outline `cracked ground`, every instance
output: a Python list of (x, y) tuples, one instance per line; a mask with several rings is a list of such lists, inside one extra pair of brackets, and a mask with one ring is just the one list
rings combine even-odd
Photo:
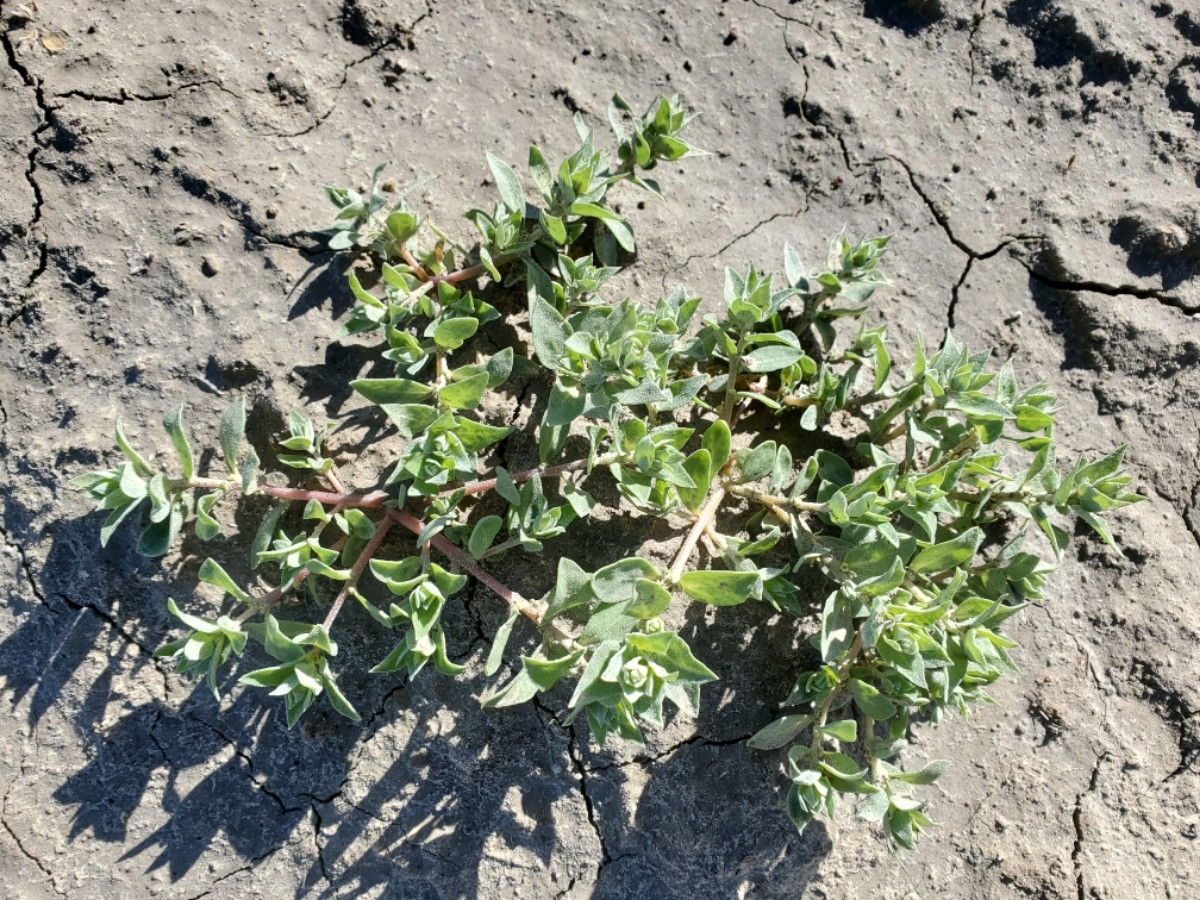
[[(633, 3), (257, 2), (2, 2), (0, 6), (0, 661), (0, 895), (16, 897), (617, 897), (1139, 898), (1200, 896), (1200, 624), (1194, 574), (1200, 566), (1200, 216), (1200, 18), (1190, 4), (1047, 0)], [(369, 482), (389, 463), (345, 403), (369, 357), (336, 339), (349, 304), (340, 263), (322, 251), (323, 183), (360, 186), (379, 160), (399, 183), (434, 174), (419, 203), (437, 225), (466, 240), (462, 209), (491, 202), (484, 151), (520, 163), (531, 141), (553, 154), (569, 147), (572, 110), (599, 125), (615, 90), (638, 102), (676, 91), (698, 112), (691, 139), (711, 154), (662, 175), (665, 202), (625, 201), (643, 253), (614, 289), (647, 299), (677, 283), (716, 300), (724, 264), (778, 268), (785, 240), (812, 260), (838, 231), (895, 235), (872, 323), (886, 322), (903, 358), (918, 335), (935, 344), (948, 327), (972, 347), (992, 347), (1027, 381), (1045, 380), (1060, 395), (1060, 437), (1068, 456), (1125, 443), (1143, 502), (1116, 519), (1119, 553), (1085, 538), (1063, 563), (1050, 600), (1015, 627), (1021, 667), (970, 720), (917, 729), (913, 757), (954, 760), (933, 799), (939, 828), (899, 863), (849, 813), (797, 836), (783, 813), (777, 757), (745, 747), (790, 689), (797, 636), (782, 623), (744, 608), (682, 624), (699, 657), (721, 674), (696, 722), (677, 716), (644, 747), (596, 747), (583, 728), (562, 728), (562, 696), (498, 714), (479, 711), (483, 661), (504, 611), (483, 588), (447, 615), (452, 655), (470, 662), (464, 679), (363, 677), (350, 685), (365, 720), (357, 727), (316, 706), (290, 734), (273, 708), (227, 684), (220, 704), (151, 657), (172, 631), (165, 598), (191, 596), (205, 555), (246, 576), (244, 543), (189, 541), (162, 562), (139, 559), (127, 531), (100, 550), (96, 517), (66, 481), (110, 459), (113, 419), (150, 447), (164, 411), (186, 401), (199, 443), (212, 443), (221, 409), (240, 392), (255, 402), (250, 438), (265, 447), (288, 409), (305, 407), (342, 425), (361, 459), (348, 473)], [(349, 660), (374, 660), (382, 646), (366, 631), (339, 637)], [(636, 549), (635, 536), (607, 529), (586, 553)], [(504, 463), (527, 466), (534, 450), (510, 441)], [(235, 525), (252, 533), (262, 509), (250, 508)]]

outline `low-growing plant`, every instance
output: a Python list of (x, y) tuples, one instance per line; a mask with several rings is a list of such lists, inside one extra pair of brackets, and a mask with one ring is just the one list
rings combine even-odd
[[(245, 441), (245, 399), (236, 399), (219, 424), (220, 473), (200, 473), (178, 406), (164, 420), (178, 467), (140, 455), (116, 423), (121, 463), (74, 479), (109, 513), (99, 532), (102, 545), (135, 510), (146, 515), (137, 548), (150, 556), (166, 553), (185, 524), (205, 542), (218, 536), (223, 508), (253, 494), (277, 500), (251, 542), (252, 565), (276, 573), (271, 590), (244, 587), (208, 558), (198, 576), (228, 597), (215, 616), (167, 606), (187, 631), (157, 653), (218, 691), (221, 668), (253, 642), (270, 658), (238, 680), (283, 698), (289, 728), (321, 694), (350, 720), (360, 717), (334, 677), (340, 612), (352, 601), (399, 640), (371, 671), (416, 676), (427, 664), (452, 677), (465, 669), (449, 655), (440, 617), (472, 578), (509, 606), (482, 669), (491, 678), (505, 665), (507, 641), (522, 618), (540, 641), (482, 701), (488, 709), (515, 705), (549, 692), (565, 701), (564, 725), (584, 717), (596, 739), (641, 740), (643, 726), (662, 726), (665, 701), (694, 714), (714, 673), (670, 626), (687, 602), (725, 607), (749, 602), (813, 632), (779, 716), (748, 740), (758, 750), (786, 750), (787, 813), (800, 829), (848, 794), (894, 846), (910, 848), (932, 821), (911, 788), (935, 781), (945, 763), (905, 768), (899, 759), (914, 723), (966, 711), (1003, 672), (1015, 670), (1004, 622), (1042, 596), (1053, 565), (1027, 538), (1031, 530), (1053, 559), (1066, 548), (1076, 519), (1113, 544), (1104, 514), (1139, 499), (1121, 468), (1123, 449), (1062, 468), (1055, 455), (1055, 397), (1043, 383), (1020, 388), (1009, 364), (989, 372), (989, 353), (967, 351), (949, 333), (935, 352), (918, 341), (903, 372), (894, 367), (885, 329), (861, 323), (871, 297), (886, 281), (879, 268), (888, 239), (834, 240), (824, 264), (812, 270), (785, 246), (782, 276), (726, 269), (722, 302), (701, 316), (701, 301), (679, 288), (651, 304), (601, 299), (601, 289), (635, 253), (633, 229), (611, 204), (608, 193), (622, 181), (659, 195), (649, 171), (697, 152), (680, 136), (688, 117), (678, 98), (658, 100), (640, 117), (618, 96), (610, 107), (616, 157), (597, 150), (591, 130), (576, 116), (579, 147), (555, 167), (533, 146), (527, 162), (535, 203), (510, 165), (487, 156), (500, 202), (465, 214), (479, 235), (469, 253), (408, 207), (407, 191), (386, 191), (378, 168), (367, 193), (327, 188), (338, 215), (328, 245), (368, 259), (374, 288), (349, 275), (356, 302), (343, 333), (375, 339), (395, 374), (351, 383), (394, 426), (394, 469), (367, 490), (348, 490), (329, 456), (329, 430), (294, 412), (274, 460), (298, 472), (300, 487), (265, 480), (257, 450)], [(495, 460), (515, 429), (479, 412), (518, 368), (513, 346), (487, 353), (479, 336), (500, 319), (529, 336), (532, 375), (549, 385), (548, 403), (527, 430), (539, 449), (540, 466), (510, 473)], [(665, 521), (681, 536), (672, 562), (631, 555), (588, 572), (573, 557), (569, 536), (598, 511), (591, 479), (621, 500), (604, 514)], [(553, 582), (514, 590), (489, 572), (488, 560), (507, 553), (535, 554), (560, 537), (564, 547)], [(326, 607), (322, 621), (295, 620), (301, 594)], [(358, 589), (366, 574), (387, 590), (379, 602)]]

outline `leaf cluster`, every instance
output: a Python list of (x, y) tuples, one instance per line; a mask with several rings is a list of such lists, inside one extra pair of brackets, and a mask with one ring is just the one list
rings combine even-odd
[[(681, 287), (650, 303), (600, 296), (636, 248), (632, 226), (614, 210), (608, 191), (623, 181), (661, 195), (648, 171), (697, 154), (680, 135), (689, 117), (677, 98), (658, 99), (639, 117), (617, 96), (610, 110), (616, 155), (598, 150), (592, 130), (576, 116), (577, 148), (553, 167), (535, 146), (527, 162), (533, 203), (514, 168), (488, 154), (497, 203), (465, 213), (478, 241), (466, 251), (406, 205), (414, 186), (388, 197), (377, 169), (367, 194), (327, 188), (337, 212), (329, 247), (364, 252), (368, 272), (348, 276), (356, 304), (343, 333), (375, 345), (392, 374), (350, 384), (390, 427), (394, 464), (362, 494), (345, 490), (329, 456), (329, 430), (293, 412), (276, 459), (305, 481), (287, 488), (259, 476), (259, 456), (244, 442), (245, 403), (236, 400), (220, 426), (221, 478), (198, 473), (179, 407), (164, 422), (180, 471), (167, 476), (134, 450), (118, 422), (115, 439), (124, 461), (75, 480), (107, 513), (101, 543), (148, 497), (149, 516), (138, 546), (162, 554), (188, 522), (207, 541), (220, 530), (215, 504), (257, 492), (277, 501), (251, 542), (250, 567), (276, 573), (275, 587), (256, 596), (208, 559), (199, 577), (223, 592), (222, 613), (209, 618), (168, 606), (188, 632), (159, 652), (218, 692), (220, 671), (254, 642), (273, 663), (241, 675), (240, 683), (282, 696), (289, 728), (321, 694), (351, 720), (359, 717), (333, 678), (334, 630), (348, 598), (400, 640), (370, 671), (416, 678), (429, 664), (446, 676), (462, 676), (468, 664), (451, 661), (442, 615), (473, 580), (509, 608), (482, 669), (487, 679), (509, 671), (481, 700), (487, 709), (517, 705), (543, 693), (564, 703), (566, 724), (584, 718), (596, 739), (643, 740), (643, 728), (663, 725), (665, 703), (696, 715), (703, 685), (718, 678), (670, 625), (690, 602), (716, 607), (757, 604), (811, 638), (777, 717), (749, 740), (752, 748), (781, 752), (789, 815), (798, 829), (850, 797), (892, 845), (909, 849), (933, 823), (912, 788), (934, 782), (945, 763), (907, 767), (903, 758), (913, 724), (968, 711), (1000, 676), (1016, 669), (1007, 620), (1043, 595), (1078, 520), (1112, 545), (1108, 514), (1138, 500), (1122, 467), (1124, 448), (1063, 468), (1055, 438), (1056, 399), (1044, 383), (1020, 388), (1010, 363), (996, 368), (948, 334), (935, 350), (918, 339), (904, 368), (895, 364), (886, 329), (862, 321), (874, 293), (888, 283), (879, 266), (889, 239), (836, 237), (816, 269), (785, 246), (782, 273), (727, 269), (721, 300), (708, 306)], [(661, 519), (681, 536), (671, 563), (635, 554), (585, 572), (570, 543), (603, 513)], [(509, 472), (497, 453), (519, 422), (495, 398), (515, 374), (540, 381), (548, 402), (526, 427), (538, 448), (538, 468)], [(500, 554), (541, 554), (552, 541), (564, 548), (552, 583), (509, 588), (487, 566)], [(326, 613), (321, 623), (278, 618), (302, 588)], [(501, 321), (529, 336), (528, 348), (495, 350), (488, 331)], [(621, 498), (616, 510), (597, 503), (588, 485), (606, 478)], [(508, 655), (509, 639), (521, 632), (527, 652)]]

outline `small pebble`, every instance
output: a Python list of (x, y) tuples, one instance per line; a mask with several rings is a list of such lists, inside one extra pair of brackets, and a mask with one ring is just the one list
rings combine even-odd
[(211, 255), (207, 255), (202, 258), (201, 273), (210, 278), (218, 274), (220, 270), (219, 266), (215, 258)]

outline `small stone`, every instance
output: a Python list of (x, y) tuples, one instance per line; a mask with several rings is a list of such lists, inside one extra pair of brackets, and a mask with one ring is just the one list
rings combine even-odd
[(220, 268), (214, 256), (207, 255), (202, 258), (201, 273), (210, 278), (218, 274)]

